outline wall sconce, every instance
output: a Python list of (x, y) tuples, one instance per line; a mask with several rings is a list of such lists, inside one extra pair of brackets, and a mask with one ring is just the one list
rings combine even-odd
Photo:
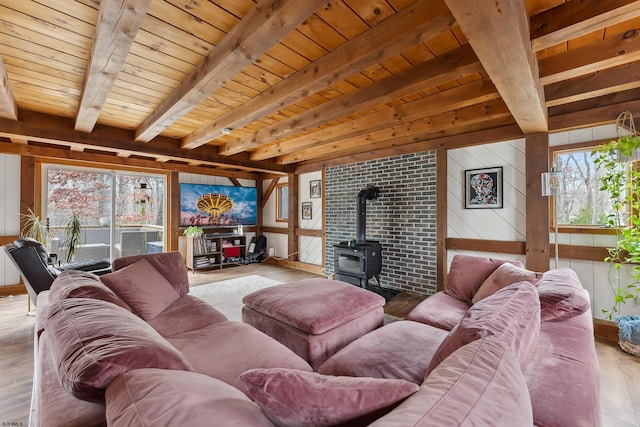
[[(563, 171), (556, 171), (556, 165), (554, 164), (550, 172), (541, 173), (542, 187), (542, 196), (546, 197), (551, 196), (555, 197), (563, 193), (564, 188), (565, 174)], [(555, 268), (557, 269), (559, 266), (558, 241), (558, 206), (559, 204), (557, 198), (554, 201), (554, 236), (555, 258)]]

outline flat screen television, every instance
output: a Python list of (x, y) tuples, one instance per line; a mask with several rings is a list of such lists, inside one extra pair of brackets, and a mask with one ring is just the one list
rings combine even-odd
[(257, 189), (253, 187), (246, 187), (200, 184), (194, 184), (180, 183), (180, 226), (215, 226), (219, 227), (243, 225), (257, 225)]

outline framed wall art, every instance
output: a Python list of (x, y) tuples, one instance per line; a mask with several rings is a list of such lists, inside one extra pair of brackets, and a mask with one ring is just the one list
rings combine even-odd
[(465, 199), (465, 209), (496, 209), (503, 208), (503, 179), (502, 177), (503, 167), (492, 167), (488, 168), (467, 170), (464, 171)]
[(321, 196), (321, 181), (319, 180), (313, 180), (311, 181), (310, 182), (310, 198), (320, 198)]
[(302, 205), (302, 219), (312, 219), (312, 203), (310, 202), (303, 202)]

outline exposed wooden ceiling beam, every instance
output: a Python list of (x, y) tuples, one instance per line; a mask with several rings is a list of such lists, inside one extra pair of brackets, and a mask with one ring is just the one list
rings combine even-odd
[(293, 168), (276, 165), (273, 161), (263, 162), (254, 162), (249, 160), (248, 155), (230, 157), (217, 155), (205, 150), (184, 150), (179, 147), (180, 141), (176, 139), (165, 137), (157, 137), (153, 144), (142, 144), (134, 141), (134, 131), (97, 124), (91, 133), (78, 132), (74, 130), (74, 120), (23, 110), (20, 115), (20, 121), (14, 121), (0, 118), (0, 137), (12, 138), (17, 137), (50, 144), (61, 144), (69, 147), (75, 145), (83, 146), (87, 149), (93, 149), (116, 153), (122, 152), (148, 157), (165, 156), (177, 161), (185, 161), (196, 160), (208, 165), (223, 168), (234, 168), (247, 171), (260, 171), (270, 173), (287, 173)]
[[(426, 151), (441, 148), (458, 148), (502, 141), (523, 137), (522, 130), (514, 123), (512, 118), (495, 120), (490, 128), (481, 130), (473, 129), (474, 124), (468, 129), (456, 129), (456, 133), (450, 133), (444, 132), (440, 135), (435, 135), (431, 138), (416, 142), (399, 145), (389, 141), (377, 144), (365, 152), (356, 152), (349, 154), (342, 153), (338, 155), (329, 152), (325, 158), (312, 160), (298, 164), (295, 171), (298, 174), (316, 171), (326, 167), (337, 166), (345, 164), (367, 161), (374, 159), (392, 157), (400, 155)], [(512, 123), (500, 123), (510, 121)]]
[(293, 103), (343, 80), (373, 64), (378, 63), (442, 32), (453, 27), (455, 20), (442, 1), (418, 0), (409, 6), (317, 60), (297, 72), (270, 89), (233, 110), (206, 126), (192, 133), (183, 139), (182, 148), (195, 148), (221, 136), (223, 128), (235, 128), (244, 126), (281, 108)]
[(615, 104), (592, 108), (591, 109), (550, 116), (550, 130), (555, 132), (559, 131), (568, 130), (590, 126), (615, 123), (616, 119), (621, 112), (626, 111), (631, 111), (636, 117), (640, 116), (640, 100), (633, 100)]
[(634, 29), (618, 35), (578, 48), (542, 59), (540, 63), (540, 78), (544, 86), (591, 73), (640, 60), (640, 32)]
[(512, 116), (502, 100), (496, 100), (440, 114), (424, 119), (352, 137), (328, 144), (319, 144), (312, 147), (279, 157), (275, 160), (280, 164), (289, 164), (320, 157), (329, 153), (338, 154), (345, 151), (356, 150), (386, 141), (396, 144), (400, 144), (420, 141), (434, 135), (435, 132)]
[(470, 74), (480, 72), (482, 68), (471, 48), (466, 45), (440, 56), (354, 92), (347, 94), (305, 111), (297, 115), (262, 129), (255, 133), (220, 147), (219, 154), (230, 155), (254, 148), (282, 137), (311, 129), (320, 125), (387, 102), (392, 99), (416, 93), (423, 89), (430, 88), (447, 83)]
[(358, 119), (321, 129), (311, 134), (307, 134), (291, 139), (259, 147), (249, 156), (253, 160), (262, 160), (291, 153), (308, 148), (316, 144), (325, 144), (361, 135), (365, 133), (403, 124), (449, 110), (453, 110), (497, 99), (499, 95), (490, 80), (481, 80), (462, 85), (415, 101), (393, 107)]
[(136, 131), (136, 140), (147, 142), (161, 133), (164, 129), (204, 100), (254, 61), (316, 11), (327, 0), (261, 0), (227, 35), (211, 52), (192, 74), (182, 81), (175, 91), (156, 108), (152, 114), (143, 121)]
[(580, 77), (551, 84), (545, 87), (545, 95), (548, 107), (560, 105), (605, 95), (609, 93), (623, 91), (640, 87), (640, 63), (633, 63), (618, 67), (601, 71)]
[(539, 77), (537, 60), (530, 43), (528, 15), (525, 1), (509, 0), (496, 0), (489, 2), (482, 0), (445, 0), (486, 71), (525, 134), (544, 132), (548, 131), (548, 121), (543, 89)]
[(28, 143), (28, 139), (16, 136), (15, 136), (10, 138), (11, 142), (17, 144), (27, 145)]
[(532, 46), (536, 52), (584, 35), (640, 16), (640, 0), (581, 0), (579, 1), (569, 1), (532, 17), (530, 21)]
[(79, 131), (91, 132), (97, 121), (104, 104), (133, 44), (136, 35), (144, 19), (151, 0), (101, 0), (100, 5), (98, 19), (90, 58), (85, 77), (82, 94), (76, 119), (75, 129)]
[(18, 120), (18, 108), (16, 100), (10, 84), (8, 76), (2, 59), (0, 56), (0, 117), (12, 120)]
[(34, 156), (43, 159), (69, 160), (76, 162), (89, 162), (95, 164), (102, 164), (106, 167), (141, 168), (158, 171), (171, 171), (209, 175), (214, 174), (218, 176), (235, 177), (249, 179), (256, 179), (256, 174), (249, 172), (229, 171), (225, 169), (215, 168), (173, 163), (160, 163), (153, 160), (134, 158), (127, 159), (110, 154), (94, 153), (96, 152), (88, 153), (67, 149), (63, 146), (57, 147), (49, 147), (25, 145), (14, 144), (0, 141), (0, 153), (16, 154), (23, 156)]

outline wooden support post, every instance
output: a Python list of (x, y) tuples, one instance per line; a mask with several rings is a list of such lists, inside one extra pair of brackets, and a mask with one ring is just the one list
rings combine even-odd
[(541, 174), (548, 171), (549, 165), (548, 133), (539, 133), (526, 136), (525, 141), (526, 172), (526, 269), (537, 271), (548, 271), (550, 259), (549, 246), (549, 201), (547, 197), (542, 196)]
[(298, 218), (299, 214), (298, 209), (298, 183), (299, 175), (295, 173), (290, 173), (288, 176), (288, 193), (289, 197), (288, 202), (288, 261), (298, 261), (298, 237), (297, 233), (298, 225)]
[(447, 251), (446, 247), (447, 227), (447, 213), (448, 209), (447, 205), (448, 185), (447, 181), (448, 155), (446, 149), (438, 148), (436, 154), (436, 202), (437, 206), (436, 221), (436, 289), (439, 291), (446, 289), (447, 263)]

